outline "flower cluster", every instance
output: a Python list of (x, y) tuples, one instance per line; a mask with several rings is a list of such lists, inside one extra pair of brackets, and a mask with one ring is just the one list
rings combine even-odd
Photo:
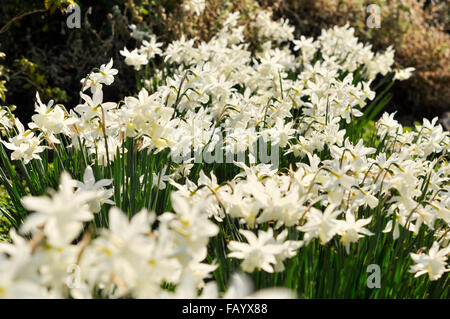
[[(29, 241), (12, 231), (13, 244), (0, 244), (0, 297), (128, 297), (145, 298), (242, 297), (251, 292), (245, 277), (236, 274), (225, 294), (220, 292), (216, 283), (209, 280), (224, 264), (219, 259), (238, 262), (244, 272), (284, 272), (287, 263), (312, 242), (333, 246), (352, 254), (360, 242), (392, 233), (392, 238), (431, 234), (433, 245), (428, 255), (411, 253), (411, 271), (419, 275), (428, 273), (431, 280), (438, 280), (447, 269), (448, 237), (450, 211), (448, 154), (450, 137), (433, 119), (408, 130), (396, 121), (393, 114), (383, 114), (376, 124), (370, 143), (353, 132), (364, 123), (376, 94), (372, 86), (378, 77), (396, 73), (395, 79), (407, 79), (412, 69), (393, 70), (394, 52), (392, 46), (382, 53), (374, 53), (369, 45), (359, 42), (348, 25), (323, 31), (318, 38), (295, 38), (287, 20), (272, 21), (270, 13), (261, 11), (253, 18), (262, 47), (254, 52), (244, 40), (244, 29), (238, 25), (239, 13), (228, 14), (219, 32), (208, 43), (182, 37), (164, 47), (154, 36), (148, 36), (137, 49), (120, 51), (126, 62), (140, 74), (151, 69), (150, 62), (157, 56), (164, 61), (165, 69), (154, 71), (136, 96), (127, 96), (120, 103), (103, 101), (103, 86), (112, 84), (117, 73), (112, 61), (91, 72), (82, 82), (81, 103), (69, 111), (52, 101), (46, 105), (37, 97), (36, 112), (27, 128), (6, 111), (0, 113), (0, 121), (9, 139), (1, 142), (25, 171), (48, 170), (49, 153), (53, 150), (54, 168), (62, 171), (58, 190), (50, 191), (50, 196), (26, 196), (21, 201), (24, 211), (31, 212), (17, 228)], [(226, 153), (231, 163), (209, 163), (201, 154), (206, 150)], [(258, 156), (263, 149), (254, 143), (260, 140), (280, 159), (275, 163), (262, 162)], [(186, 1), (186, 9), (201, 14), (205, 1)], [(284, 290), (270, 290), (252, 296), (291, 296)], [(63, 159), (66, 150), (80, 157)], [(39, 194), (39, 188), (31, 182), (33, 195)], [(245, 154), (244, 160), (234, 160), (237, 154)], [(8, 182), (2, 170), (2, 182)], [(19, 192), (11, 187), (13, 196)]]

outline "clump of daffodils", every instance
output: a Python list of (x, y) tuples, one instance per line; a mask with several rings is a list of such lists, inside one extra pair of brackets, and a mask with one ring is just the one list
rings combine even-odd
[[(54, 164), (60, 171), (59, 186), (52, 190), (33, 188), (33, 196), (25, 196), (19, 204), (29, 213), (11, 234), (13, 242), (0, 244), (0, 297), (42, 297), (57, 298), (126, 297), (145, 298), (244, 297), (243, 291), (251, 292), (247, 279), (237, 273), (224, 294), (211, 279), (221, 265), (219, 257), (239, 263), (242, 272), (283, 272), (288, 261), (299, 256), (304, 248), (315, 241), (353, 255), (361, 242), (389, 233), (395, 241), (403, 234), (417, 235), (427, 232), (437, 237), (428, 253), (410, 253), (414, 263), (409, 270), (419, 276), (428, 272), (430, 280), (437, 280), (447, 271), (448, 239), (450, 212), (448, 152), (450, 137), (434, 119), (407, 130), (394, 119), (394, 114), (384, 114), (377, 122), (373, 138), (383, 143), (368, 146), (365, 140), (351, 136), (352, 124), (365, 116), (365, 106), (376, 97), (371, 85), (377, 77), (396, 72), (396, 78), (402, 80), (410, 75), (411, 69), (393, 70), (394, 48), (375, 54), (370, 45), (359, 42), (348, 25), (323, 31), (318, 38), (295, 38), (287, 20), (272, 22), (270, 13), (262, 11), (255, 16), (254, 27), (263, 46), (253, 54), (244, 40), (244, 29), (238, 26), (239, 13), (229, 14), (219, 33), (209, 41), (200, 43), (183, 37), (165, 46), (152, 36), (130, 52), (126, 47), (121, 51), (126, 63), (141, 73), (157, 55), (164, 60), (168, 70), (155, 72), (135, 96), (126, 96), (120, 103), (104, 101), (103, 86), (111, 85), (117, 73), (112, 61), (91, 72), (82, 82), (81, 103), (70, 111), (53, 101), (45, 105), (37, 95), (36, 112), (27, 128), (9, 112), (0, 112), (0, 122), (7, 135), (1, 142), (10, 152), (10, 158), (35, 175), (38, 169), (48, 169), (49, 154), (53, 154)], [(64, 148), (81, 156), (78, 164), (64, 166)], [(185, 1), (185, 8), (200, 15), (205, 1)], [(140, 176), (130, 177), (142, 155), (147, 166)], [(259, 296), (291, 296), (286, 290), (260, 291)], [(271, 149), (272, 163), (261, 155), (261, 143)], [(129, 189), (140, 194), (143, 204), (128, 196)], [(155, 158), (167, 157), (160, 169), (155, 169)], [(234, 166), (224, 182), (220, 170)], [(204, 151), (215, 153), (209, 163)], [(2, 170), (2, 183), (9, 182)], [(376, 233), (375, 225), (381, 225), (383, 230)], [(215, 254), (219, 246), (224, 255)]]

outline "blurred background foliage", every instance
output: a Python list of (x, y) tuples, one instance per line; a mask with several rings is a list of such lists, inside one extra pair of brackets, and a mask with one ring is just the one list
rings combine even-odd
[[(327, 28), (349, 22), (356, 30), (356, 34), (364, 40), (371, 42), (376, 50), (394, 45), (396, 50), (396, 63), (398, 67), (416, 67), (412, 79), (395, 84), (393, 97), (389, 111), (397, 110), (407, 123), (423, 117), (432, 117), (450, 110), (450, 57), (449, 6), (447, 1), (401, 0), (234, 0), (206, 0), (206, 8), (200, 16), (184, 12), (182, 0), (3, 0), (0, 9), (0, 30), (7, 29), (0, 32), (0, 50), (5, 56), (0, 53), (0, 103), (17, 106), (16, 113), (27, 121), (33, 112), (35, 91), (45, 100), (53, 99), (70, 107), (79, 103), (80, 80), (94, 68), (114, 58), (114, 64), (121, 74), (113, 85), (105, 89), (105, 99), (118, 101), (125, 95), (136, 91), (133, 70), (125, 65), (119, 52), (125, 45), (132, 49), (136, 44), (136, 40), (130, 37), (129, 25), (135, 24), (139, 30), (149, 31), (157, 35), (158, 40), (166, 43), (178, 38), (183, 34), (203, 40), (209, 39), (220, 27), (226, 12), (241, 10), (241, 23), (249, 25), (250, 18), (259, 6), (274, 11), (274, 18), (287, 18), (295, 26), (297, 35), (318, 36), (322, 28)], [(80, 29), (69, 29), (66, 24), (67, 17), (66, 6), (78, 3), (82, 13)], [(381, 8), (381, 29), (370, 29), (365, 25), (368, 17), (367, 4), (377, 3)], [(245, 37), (256, 47), (256, 30), (248, 29)]]

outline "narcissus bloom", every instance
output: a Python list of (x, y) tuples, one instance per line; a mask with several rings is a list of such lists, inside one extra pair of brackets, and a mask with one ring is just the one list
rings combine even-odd
[(26, 219), (23, 225), (24, 232), (34, 232), (41, 227), (52, 245), (59, 246), (68, 244), (77, 236), (83, 227), (83, 223), (91, 220), (94, 217), (87, 203), (96, 196), (95, 192), (87, 191), (75, 194), (74, 190), (76, 183), (66, 171), (61, 176), (61, 182), (58, 191), (53, 191), (51, 197), (46, 196), (34, 197), (29, 196), (22, 199), (23, 204), (26, 209), (35, 212)]
[(322, 242), (326, 243), (331, 240), (334, 235), (338, 233), (340, 224), (337, 218), (341, 213), (336, 204), (330, 204), (323, 213), (318, 210), (311, 210), (307, 215), (307, 223), (302, 226), (298, 226), (297, 229), (304, 232), (308, 234), (307, 239), (308, 240), (315, 237), (319, 237)]
[(96, 213), (100, 211), (102, 204), (107, 204), (114, 205), (113, 201), (109, 199), (113, 194), (114, 190), (112, 189), (105, 189), (104, 187), (109, 185), (112, 183), (112, 179), (104, 179), (97, 181), (95, 179), (92, 168), (89, 165), (85, 170), (83, 177), (83, 182), (76, 182), (77, 189), (76, 193), (81, 193), (85, 192), (95, 194), (95, 197), (88, 202), (89, 208), (92, 212)]
[[(252, 272), (256, 267), (270, 273), (274, 272), (274, 265), (281, 263), (284, 258), (292, 257), (292, 250), (295, 250), (301, 245), (296, 243), (292, 246), (290, 241), (284, 241), (286, 237), (287, 233), (282, 233), (275, 241), (272, 228), (269, 228), (268, 231), (258, 231), (258, 237), (251, 231), (241, 229), (240, 233), (247, 239), (248, 243), (233, 241), (229, 243), (228, 247), (231, 251), (227, 256), (244, 260), (241, 265), (242, 269), (247, 272)], [(282, 266), (278, 265), (278, 270), (283, 270)]]
[(142, 66), (147, 64), (148, 62), (148, 58), (147, 54), (142, 54), (136, 49), (130, 52), (127, 48), (124, 48), (124, 49), (120, 51), (120, 54), (125, 57), (125, 63), (128, 65), (133, 66), (136, 71), (139, 71), (142, 67)]
[(353, 212), (347, 210), (346, 215), (346, 220), (340, 222), (340, 228), (339, 232), (341, 236), (341, 242), (345, 247), (347, 253), (349, 253), (350, 243), (354, 243), (358, 242), (358, 240), (366, 235), (370, 236), (375, 234), (363, 227), (371, 222), (372, 217), (356, 220)]
[(416, 264), (411, 266), (410, 271), (411, 273), (415, 273), (415, 277), (418, 277), (424, 274), (428, 273), (430, 280), (437, 280), (442, 276), (444, 272), (450, 271), (450, 268), (446, 268), (447, 255), (450, 254), (450, 246), (440, 249), (439, 243), (435, 241), (430, 249), (428, 254), (422, 253), (419, 254), (411, 253), (411, 257)]

